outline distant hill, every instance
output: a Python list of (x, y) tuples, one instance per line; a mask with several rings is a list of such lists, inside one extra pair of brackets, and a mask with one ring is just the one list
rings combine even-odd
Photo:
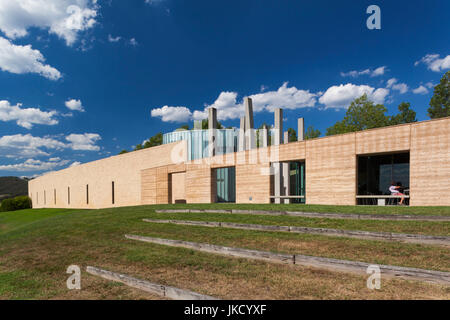
[(0, 177), (0, 201), (4, 199), (23, 195), (28, 195), (28, 180), (17, 177)]

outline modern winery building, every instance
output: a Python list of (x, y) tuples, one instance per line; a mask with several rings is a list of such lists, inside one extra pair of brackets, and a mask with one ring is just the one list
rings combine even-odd
[(450, 206), (450, 117), (306, 140), (303, 139), (303, 118), (298, 119), (298, 141), (289, 142), (287, 132), (283, 132), (281, 109), (275, 109), (273, 128), (254, 129), (251, 98), (245, 99), (245, 116), (241, 118), (240, 128), (228, 129), (217, 129), (217, 117), (215, 108), (209, 108), (208, 129), (202, 130), (197, 122), (192, 130), (177, 131), (164, 134), (163, 145), (111, 157), (46, 174), (29, 182), (29, 192), (34, 208), (54, 207), (59, 208), (100, 208), (151, 204), (232, 202), (239, 203), (296, 203), (342, 205), (396, 205), (400, 197), (390, 194), (389, 189), (392, 182), (401, 185), (406, 203), (412, 206)]

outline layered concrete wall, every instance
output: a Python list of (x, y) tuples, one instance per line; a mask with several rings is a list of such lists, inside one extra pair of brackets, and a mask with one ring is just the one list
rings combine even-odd
[(450, 205), (450, 118), (446, 118), (363, 131), (359, 132), (309, 140), (306, 144), (306, 204), (333, 204), (352, 205), (356, 203), (355, 197), (357, 190), (357, 155), (379, 154), (406, 151), (410, 151), (410, 206), (422, 206), (433, 205), (446, 206)]
[[(67, 208), (98, 208), (139, 205), (141, 204), (141, 170), (154, 167), (162, 167), (173, 164), (173, 152), (185, 148), (185, 142), (178, 142), (132, 152), (92, 162), (50, 173), (29, 181), (29, 195), (32, 199), (34, 208), (50, 207)], [(114, 182), (114, 205), (112, 199), (112, 182)], [(86, 188), (88, 184), (89, 196), (88, 202)], [(159, 176), (165, 175), (161, 172)]]
[(305, 175), (306, 175), (306, 203), (311, 204), (322, 204), (351, 205), (355, 204), (356, 194), (356, 157), (355, 152), (356, 146), (354, 133), (327, 138), (308, 140), (306, 144)]
[[(306, 171), (306, 204), (327, 204), (350, 205), (356, 204), (357, 181), (357, 155), (378, 154), (406, 151), (410, 151), (410, 204), (415, 206), (426, 205), (450, 205), (450, 118), (441, 119), (363, 131), (249, 150), (178, 164), (171, 163), (173, 154), (186, 154), (186, 144), (182, 142), (160, 146), (106, 159), (51, 173), (29, 182), (29, 192), (35, 208), (48, 207), (99, 208), (117, 206), (172, 203), (178, 200), (184, 200), (188, 203), (210, 203), (215, 201), (215, 182), (213, 168), (236, 166), (236, 203), (269, 203), (271, 194), (271, 182), (274, 172), (270, 172), (270, 163), (292, 161), (305, 161)], [(112, 180), (115, 186), (115, 203), (112, 204)], [(86, 200), (86, 185), (89, 185), (89, 204)], [(68, 187), (70, 187), (70, 205), (68, 201)], [(56, 204), (53, 196), (56, 189)]]
[(410, 160), (410, 193), (411, 197), (410, 204), (415, 206), (432, 205), (450, 205), (450, 118), (445, 119), (420, 123), (411, 125)]

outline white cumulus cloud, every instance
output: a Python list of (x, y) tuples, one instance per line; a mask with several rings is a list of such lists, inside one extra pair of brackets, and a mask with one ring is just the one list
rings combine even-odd
[[(55, 151), (62, 151), (66, 149), (88, 151), (99, 151), (100, 147), (96, 143), (101, 139), (100, 135), (93, 133), (86, 133), (82, 134), (71, 134), (65, 137), (65, 141), (61, 141), (61, 139), (57, 137), (37, 137), (30, 134), (22, 135), (24, 134), (7, 135), (0, 137), (0, 157), (15, 158), (13, 157), (19, 158), (43, 156), (50, 156), (50, 152)], [(54, 162), (60, 159), (57, 157), (52, 157), (49, 161)]]
[[(208, 107), (212, 107), (217, 109), (217, 116), (219, 120), (235, 119), (238, 118), (244, 114), (244, 108), (242, 103), (238, 103), (237, 100), (238, 93), (234, 92), (221, 92), (216, 100), (211, 105), (207, 105), (203, 111), (198, 111), (194, 112), (194, 119), (198, 120), (207, 118), (208, 114), (207, 109)], [(258, 112), (261, 111), (254, 106), (254, 112)]]
[(387, 88), (392, 88), (392, 90), (394, 90), (398, 91), (402, 94), (408, 92), (409, 88), (405, 83), (398, 83), (398, 81), (396, 78), (392, 78), (387, 81)]
[(185, 122), (191, 119), (192, 115), (191, 111), (186, 107), (180, 106), (174, 107), (176, 106), (167, 106), (167, 105), (160, 108), (156, 108), (152, 110), (151, 111), (151, 116), (154, 117), (161, 117), (162, 121), (167, 122)]
[(133, 46), (138, 46), (138, 43), (136, 39), (135, 38), (131, 38), (129, 41), (129, 44)]
[(255, 109), (260, 110), (265, 110), (272, 111), (276, 108), (283, 108), (292, 110), (302, 108), (315, 106), (316, 102), (316, 94), (309, 92), (309, 90), (304, 90), (298, 89), (293, 86), (288, 88), (288, 83), (286, 82), (276, 91), (269, 91), (252, 95), (250, 97), (253, 101), (253, 105)]
[(351, 77), (355, 78), (364, 75), (369, 75), (372, 77), (374, 77), (384, 75), (384, 74), (386, 71), (386, 66), (382, 66), (373, 70), (371, 69), (366, 69), (358, 71), (356, 70), (351, 71), (347, 72), (341, 72), (341, 76), (344, 77)]
[(117, 42), (121, 40), (121, 37), (120, 36), (114, 37), (110, 34), (108, 36), (108, 41), (111, 42)]
[(70, 162), (68, 160), (50, 161), (44, 161), (32, 159), (28, 159), (21, 163), (4, 165), (0, 165), (0, 170), (7, 171), (17, 171), (21, 172), (30, 171), (43, 171), (52, 170), (58, 167), (65, 166)]
[(372, 71), (371, 76), (374, 77), (384, 75), (385, 71), (386, 71), (386, 67), (384, 66), (380, 67), (379, 67)]
[(450, 54), (443, 58), (440, 58), (440, 54), (428, 54), (414, 64), (416, 66), (422, 63), (426, 65), (427, 66), (429, 70), (431, 70), (435, 72), (440, 72), (450, 68)]
[(2, 0), (0, 3), (0, 29), (8, 38), (13, 39), (26, 36), (29, 29), (34, 27), (46, 30), (50, 33), (56, 35), (60, 38), (65, 40), (67, 45), (71, 46), (76, 42), (79, 33), (89, 29), (95, 25), (98, 8), (97, 0)]
[(77, 166), (81, 164), (81, 162), (76, 161), (72, 163), (69, 167), (73, 167)]
[[(208, 115), (207, 108), (212, 107), (217, 108), (217, 116), (219, 120), (236, 119), (243, 115), (244, 111), (243, 101), (238, 101), (238, 92), (223, 91), (212, 104), (206, 104), (204, 109), (191, 112), (189, 108), (182, 106), (174, 107), (166, 106), (154, 109), (150, 112), (153, 117), (161, 117), (162, 121), (167, 122), (185, 122), (192, 119), (197, 120), (205, 119)], [(272, 111), (276, 108), (295, 109), (315, 106), (317, 99), (317, 94), (312, 93), (307, 90), (298, 89), (293, 86), (288, 88), (288, 83), (286, 82), (275, 91), (268, 91), (255, 94), (249, 96), (253, 102), (253, 110), (255, 113), (265, 111)]]
[(70, 99), (69, 100), (65, 102), (65, 106), (69, 109), (73, 111), (78, 111), (83, 112), (85, 111), (81, 101), (82, 100)]
[(0, 137), (0, 155), (7, 156), (24, 157), (49, 156), (48, 150), (61, 150), (67, 148), (66, 144), (53, 138), (49, 137), (36, 137), (29, 134), (24, 135), (20, 134), (16, 134), (14, 135), (8, 135)]
[(12, 73), (18, 74), (35, 73), (51, 80), (57, 80), (61, 78), (61, 73), (55, 68), (45, 63), (45, 59), (39, 50), (32, 49), (31, 45), (14, 45), (7, 39), (0, 37), (0, 69)]
[(11, 105), (9, 101), (4, 100), (0, 100), (0, 121), (16, 121), (17, 125), (29, 129), (31, 129), (34, 124), (50, 125), (54, 125), (58, 124), (58, 120), (54, 118), (57, 113), (56, 111), (52, 111), (46, 112), (41, 110), (37, 108), (21, 108), (22, 104)]
[(164, 1), (165, 0), (145, 0), (145, 3), (151, 5), (157, 4)]
[(420, 94), (424, 95), (428, 93), (429, 92), (427, 88), (425, 86), (421, 85), (417, 88), (412, 90), (413, 93), (416, 94)]
[(319, 98), (319, 102), (324, 105), (328, 108), (347, 108), (353, 100), (363, 95), (363, 94), (367, 94), (368, 98), (376, 103), (384, 103), (385, 98), (389, 94), (389, 90), (385, 88), (380, 88), (376, 89), (370, 86), (366, 85), (357, 85), (349, 83), (347, 84), (342, 84), (338, 86), (333, 86), (327, 89), (325, 93)]
[(66, 137), (66, 140), (70, 142), (69, 147), (73, 150), (99, 151), (100, 147), (96, 145), (96, 141), (101, 140), (101, 138), (99, 134), (91, 133), (85, 133), (83, 134), (71, 134)]

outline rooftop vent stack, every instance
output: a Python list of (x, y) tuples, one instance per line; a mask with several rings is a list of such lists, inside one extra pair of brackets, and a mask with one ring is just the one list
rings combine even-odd
[[(274, 112), (274, 136), (272, 140), (272, 144), (276, 146), (280, 145), (282, 143), (282, 139), (283, 125), (282, 127), (283, 112), (281, 108), (276, 108)], [(281, 195), (281, 190), (283, 185), (282, 178), (282, 164), (277, 162), (272, 163), (274, 175), (274, 189), (275, 203), (281, 203), (281, 198), (279, 198)]]
[(252, 99), (248, 97), (247, 96), (244, 100), (245, 110), (245, 123), (246, 145), (245, 149), (247, 150), (254, 149), (256, 146), (256, 136), (254, 128), (253, 110)]
[(217, 109), (212, 107), (208, 108), (208, 121), (209, 149), (209, 157), (213, 157), (215, 154), (216, 144), (216, 140), (217, 132), (216, 134), (217, 124)]
[(240, 118), (240, 123), (239, 138), (238, 151), (244, 151), (245, 149), (245, 116)]
[(259, 130), (259, 146), (262, 147), (267, 147), (268, 145), (269, 140), (268, 135), (268, 130), (266, 125), (264, 124), (262, 128), (262, 129)]
[(194, 120), (194, 130), (202, 130), (202, 120)]
[(274, 112), (274, 134), (273, 145), (278, 145), (282, 144), (282, 138), (283, 126), (282, 122), (283, 116), (283, 110), (280, 108), (276, 108)]
[[(282, 185), (282, 191), (281, 193), (285, 196), (289, 196), (290, 191), (289, 190), (290, 184), (290, 180), (289, 163), (285, 162), (281, 164), (282, 170), (282, 177), (281, 181)], [(288, 144), (289, 142), (289, 132), (285, 130), (284, 135), (284, 144)], [(288, 198), (283, 201), (280, 202), (284, 202), (284, 203), (289, 205), (290, 201)]]
[(303, 141), (304, 139), (304, 118), (298, 118), (298, 141)]

